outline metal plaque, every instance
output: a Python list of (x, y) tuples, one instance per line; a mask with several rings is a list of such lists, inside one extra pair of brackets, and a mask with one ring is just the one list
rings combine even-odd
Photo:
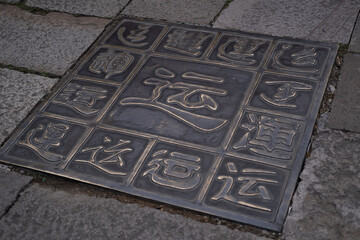
[(210, 28), (190, 26), (157, 21), (143, 21), (126, 18), (113, 24), (65, 77), (49, 99), (40, 105), (4, 145), (1, 150), (1, 161), (89, 183), (245, 223), (277, 231), (281, 230), (306, 152), (317, 114), (337, 50), (336, 45), (281, 38)]

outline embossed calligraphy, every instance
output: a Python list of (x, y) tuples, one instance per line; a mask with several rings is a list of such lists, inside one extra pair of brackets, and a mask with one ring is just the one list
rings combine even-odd
[[(31, 129), (27, 134), (25, 140), (18, 141), (18, 144), (29, 148), (34, 151), (42, 157), (47, 160), (51, 162), (56, 162), (64, 159), (65, 157), (59, 154), (54, 153), (49, 151), (51, 147), (60, 147), (62, 144), (61, 140), (65, 137), (66, 133), (70, 130), (70, 126), (63, 124), (58, 124), (49, 122), (46, 127), (42, 124), (38, 124), (38, 125), (35, 129)], [(35, 133), (42, 132), (42, 137), (35, 137)]]
[[(219, 47), (217, 57), (224, 60), (232, 62), (236, 62), (247, 65), (252, 65), (256, 63), (256, 59), (254, 59), (254, 53), (263, 43), (263, 41), (239, 37), (230, 37), (226, 42)], [(233, 44), (231, 49), (229, 49), (231, 44)]]
[[(192, 189), (200, 183), (201, 179), (200, 173), (198, 172), (201, 168), (199, 164), (201, 160), (199, 157), (192, 155), (176, 152), (171, 152), (170, 154), (168, 150), (159, 150), (152, 155), (153, 159), (146, 165), (152, 168), (146, 170), (143, 174), (143, 176), (149, 176), (153, 182), (160, 185), (183, 190), (187, 190)], [(163, 156), (168, 154), (168, 157)]]
[(282, 60), (282, 57), (286, 55), (286, 52), (290, 50), (294, 46), (290, 44), (283, 44), (282, 49), (275, 53), (274, 58), (273, 67), (282, 70), (299, 73), (311, 73), (313, 74), (321, 72), (317, 67), (318, 59), (317, 61), (318, 53), (316, 47), (304, 47), (304, 50), (292, 54), (287, 58), (290, 58), (289, 64)]
[(100, 109), (94, 109), (95, 104), (97, 100), (105, 99), (106, 97), (107, 90), (103, 89), (99, 87), (89, 86), (83, 86), (79, 84), (75, 83), (69, 83), (64, 89), (54, 100), (53, 103), (65, 106), (85, 115), (91, 115), (96, 113), (100, 111)]
[(174, 30), (173, 33), (169, 34), (168, 37), (166, 44), (165, 43), (164, 48), (170, 50), (184, 54), (192, 56), (199, 56), (202, 52), (202, 43), (210, 37), (212, 35), (206, 33), (190, 31), (182, 30)]
[[(271, 212), (272, 209), (256, 204), (251, 203), (251, 199), (261, 199), (267, 201), (274, 200), (266, 186), (272, 184), (279, 184), (279, 182), (275, 180), (271, 179), (271, 176), (275, 176), (277, 172), (253, 168), (245, 168), (240, 171), (242, 174), (235, 179), (231, 176), (222, 175), (217, 177), (217, 180), (224, 182), (224, 183), (220, 191), (214, 196), (211, 199), (216, 201), (221, 199), (235, 203), (241, 205), (248, 207), (253, 208), (264, 211)], [(228, 172), (232, 174), (240, 173), (233, 162), (228, 162), (226, 166)], [(235, 181), (241, 183), (236, 196), (231, 195), (231, 191), (235, 185)], [(262, 177), (258, 177), (259, 174)]]
[(89, 71), (96, 74), (100, 74), (103, 72), (106, 74), (105, 77), (107, 79), (114, 75), (119, 74), (124, 72), (134, 60), (134, 58), (130, 53), (126, 52), (124, 52), (116, 53), (112, 51), (114, 50), (108, 49), (108, 51), (103, 53), (100, 53), (93, 61), (89, 67)]
[[(201, 109), (204, 108), (215, 112), (219, 107), (215, 100), (210, 95), (224, 96), (228, 93), (226, 90), (210, 87), (182, 82), (178, 82), (172, 83), (169, 79), (175, 78), (175, 74), (165, 68), (159, 68), (155, 70), (155, 75), (160, 78), (151, 78), (145, 79), (143, 83), (146, 85), (151, 85), (155, 86), (152, 92), (152, 96), (149, 98), (129, 97), (121, 100), (119, 104), (126, 106), (133, 105), (137, 105), (155, 108), (160, 110), (197, 129), (205, 132), (217, 130), (226, 124), (227, 120), (196, 114), (167, 104), (175, 104), (182, 108), (189, 110)], [(187, 72), (181, 75), (183, 79), (187, 79), (203, 81), (208, 81), (220, 84), (225, 80), (221, 78), (194, 72)], [(166, 98), (167, 105), (158, 101), (165, 89), (177, 89), (182, 91)], [(189, 99), (194, 96), (198, 96), (198, 101)]]
[(265, 81), (265, 84), (270, 85), (281, 85), (277, 88), (277, 92), (271, 97), (268, 97), (263, 93), (260, 94), (260, 98), (267, 103), (268, 103), (277, 107), (281, 107), (294, 108), (298, 107), (296, 106), (298, 105), (286, 103), (291, 99), (296, 98), (298, 90), (299, 91), (308, 91), (312, 89), (312, 86), (310, 85), (298, 82), (290, 81)]
[(137, 29), (133, 30), (130, 31), (130, 34), (125, 37), (124, 38), (124, 33), (126, 29), (126, 27), (120, 27), (117, 34), (119, 40), (126, 45), (133, 47), (143, 47), (149, 44), (148, 42), (142, 42), (147, 39), (147, 38), (146, 34), (150, 31), (150, 27), (152, 26), (145, 24), (139, 24), (137, 27)]
[(234, 150), (238, 150), (247, 149), (254, 153), (270, 157), (278, 158), (286, 160), (290, 160), (293, 151), (292, 144), (293, 144), (295, 135), (299, 132), (300, 124), (291, 123), (279, 118), (267, 116), (258, 116), (253, 113), (248, 114), (249, 123), (244, 123), (240, 126), (247, 131), (232, 147)]
[[(92, 147), (83, 148), (81, 151), (83, 153), (90, 152), (91, 154), (90, 159), (76, 159), (75, 162), (79, 162), (89, 164), (101, 170), (102, 171), (111, 175), (116, 175), (123, 176), (127, 174), (119, 171), (114, 171), (110, 169), (106, 166), (114, 165), (114, 164), (118, 167), (123, 167), (124, 163), (122, 155), (133, 150), (133, 149), (128, 147), (124, 147), (132, 142), (128, 140), (119, 139), (116, 143), (109, 147), (103, 146), (105, 145), (100, 145)], [(112, 143), (112, 139), (108, 136), (103, 137), (103, 143), (106, 144)]]

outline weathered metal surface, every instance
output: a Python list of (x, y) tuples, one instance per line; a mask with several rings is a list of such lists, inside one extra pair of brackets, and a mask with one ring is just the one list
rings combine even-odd
[(238, 221), (278, 231), (281, 229), (307, 148), (313, 127), (337, 48), (333, 45), (242, 33), (209, 28), (196, 27), (153, 21), (144, 22), (131, 19), (123, 19), (111, 29), (106, 32), (67, 76), (49, 99), (36, 109), (3, 147), (1, 151), (1, 161), (42, 171), (90, 183)]

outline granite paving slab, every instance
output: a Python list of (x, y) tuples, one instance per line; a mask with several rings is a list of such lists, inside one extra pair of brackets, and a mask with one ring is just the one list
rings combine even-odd
[(359, 96), (360, 86), (360, 81), (359, 77), (360, 73), (360, 55), (348, 53), (344, 57), (344, 66), (342, 67), (338, 87), (335, 93), (334, 101), (332, 105), (330, 120), (328, 126), (331, 128), (345, 130), (355, 132), (360, 132), (360, 100)]
[(224, 226), (220, 226), (207, 223), (201, 223), (195, 220), (181, 216), (134, 204), (128, 204), (122, 203), (113, 199), (107, 199), (90, 196), (82, 194), (74, 194), (42, 187), (36, 184), (24, 191), (24, 192), (8, 213), (0, 221), (0, 239), (38, 239), (39, 237), (45, 239), (138, 239), (147, 240), (156, 239), (163, 240), (171, 239), (178, 240), (187, 239), (237, 239), (258, 240), (267, 239), (253, 234), (230, 229)]
[(62, 85), (53, 92), (51, 98), (37, 109), (3, 147), (1, 151), (1, 161), (70, 178), (249, 224), (277, 231), (281, 230), (309, 142), (313, 127), (337, 49), (336, 45), (271, 37), (210, 28), (168, 23), (159, 21), (142, 21), (125, 17), (105, 33), (76, 66), (62, 81)]
[(18, 3), (22, 0), (2, 0), (2, 2), (9, 3)]
[(26, 176), (19, 173), (13, 172), (11, 171), (3, 165), (0, 164), (0, 183), (1, 181), (0, 188), (0, 217), (4, 215), (8, 209), (16, 200), (20, 191), (30, 183), (32, 179), (32, 177)]
[(35, 71), (51, 73), (57, 75), (62, 75), (81, 55), (93, 42), (103, 30), (110, 21), (105, 19), (90, 17), (75, 17), (71, 15), (63, 13), (50, 13), (44, 16), (30, 13), (15, 6), (0, 4), (0, 47), (1, 51), (0, 58), (0, 63), (13, 65), (19, 67), (25, 67)]
[(305, 0), (301, 1), (295, 0), (235, 0), (220, 14), (213, 27), (238, 29), (244, 31), (274, 35), (275, 36), (285, 36), (320, 41), (327, 41), (348, 44), (358, 12), (360, 8), (360, 0), (333, 0), (319, 1)]
[(0, 144), (4, 141), (21, 121), (25, 118), (30, 111), (36, 104), (39, 101), (43, 98), (45, 94), (49, 93), (54, 84), (59, 80), (56, 78), (49, 78), (31, 74), (26, 74), (18, 71), (6, 69), (0, 69), (0, 123), (1, 121), (0, 130)]
[(360, 18), (358, 15), (358, 18), (352, 34), (350, 43), (348, 51), (351, 52), (356, 53), (360, 53)]
[(216, 16), (221, 10), (225, 4), (226, 0), (199, 0), (195, 1), (191, 0), (184, 0), (180, 1), (176, 0), (168, 0), (165, 2), (161, 0), (132, 0), (122, 13), (123, 14), (131, 16), (142, 17), (165, 20), (174, 21), (178, 21), (184, 23), (196, 24), (209, 25), (210, 23)]
[(28, 6), (41, 8), (47, 10), (65, 12), (74, 14), (78, 14), (94, 16), (109, 18), (112, 18), (116, 16), (128, 2), (130, 0), (90, 0), (92, 1), (86, 0), (77, 1), (67, 0), (27, 0), (25, 4)]
[(360, 187), (360, 134), (326, 129), (317, 135), (315, 140), (312, 145), (312, 149), (310, 157), (306, 159), (303, 170), (300, 176), (301, 180), (298, 185), (296, 193), (293, 200), (292, 209), (285, 222), (282, 236), (286, 239), (298, 240), (309, 239), (327, 239), (331, 240), (346, 239), (357, 239), (360, 233), (360, 208), (359, 203)]

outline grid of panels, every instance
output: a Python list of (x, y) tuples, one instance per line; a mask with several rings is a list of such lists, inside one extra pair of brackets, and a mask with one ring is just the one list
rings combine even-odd
[(337, 48), (335, 45), (276, 38), (251, 34), (153, 21), (141, 21), (133, 19), (122, 19), (102, 36), (92, 49), (81, 60), (47, 101), (36, 110), (1, 149), (1, 161), (42, 171), (102, 186), (273, 230), (280, 232), (304, 157)]

